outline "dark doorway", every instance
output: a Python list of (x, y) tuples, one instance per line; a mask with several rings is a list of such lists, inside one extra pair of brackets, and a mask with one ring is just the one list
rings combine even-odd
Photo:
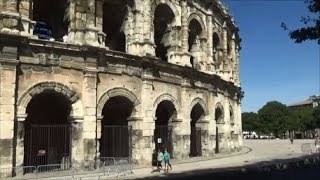
[(100, 142), (100, 157), (127, 157), (131, 156), (131, 129), (128, 125), (128, 119), (131, 115), (133, 108), (133, 103), (128, 99), (122, 96), (117, 96), (109, 99), (103, 108), (102, 131)]
[(156, 7), (154, 14), (154, 39), (156, 47), (155, 51), (156, 53), (156, 57), (157, 57), (164, 61), (168, 61), (167, 52), (169, 44), (169, 37), (171, 29), (169, 28), (168, 28), (172, 22), (174, 18), (174, 14), (168, 5), (164, 4), (161, 4)]
[(219, 131), (220, 131), (219, 126), (223, 121), (223, 111), (219, 106), (215, 108), (215, 113), (216, 129), (216, 145), (215, 152), (218, 153), (219, 153), (220, 146), (219, 141), (220, 143), (221, 139)]
[(68, 12), (68, 2), (64, 0), (54, 0), (56, 1), (48, 0), (47, 1), (41, 0), (33, 0), (33, 9), (31, 15), (31, 19), (37, 22), (34, 30), (34, 34), (37, 35), (41, 39), (47, 39), (54, 38), (59, 41), (63, 41), (63, 36), (68, 34), (68, 27), (69, 23)]
[(203, 118), (204, 114), (204, 111), (201, 105), (200, 104), (196, 104), (193, 108), (191, 112), (191, 120), (190, 124), (191, 126), (190, 145), (190, 157), (201, 156), (202, 156), (201, 135), (201, 128), (197, 127), (196, 128), (196, 123)]
[(59, 168), (65, 168), (70, 167), (71, 157), (71, 129), (70, 122), (68, 119), (71, 109), (71, 101), (63, 95), (54, 91), (45, 91), (33, 97), (26, 109), (28, 115), (25, 122), (24, 151), (24, 166), (35, 166), (53, 164), (60, 164)]
[[(201, 25), (200, 24), (196, 19), (192, 19), (189, 24), (188, 44), (188, 50), (191, 54), (190, 62), (193, 68), (198, 68), (197, 62), (195, 60), (196, 57), (192, 54), (193, 50), (196, 44), (201, 42), (196, 42), (197, 38), (200, 38), (202, 31)], [(200, 46), (200, 44), (197, 45)]]
[(174, 119), (176, 115), (176, 110), (174, 106), (170, 101), (165, 100), (158, 104), (156, 111), (156, 117), (157, 119), (155, 124), (154, 139), (156, 149), (160, 149), (162, 150), (167, 149), (169, 153), (173, 156), (172, 154), (173, 150), (172, 137), (172, 128), (169, 124), (173, 117)]
[(128, 6), (133, 7), (133, 1), (131, 0), (104, 0), (103, 11), (103, 31), (106, 35), (106, 39), (105, 42), (106, 46), (113, 50), (117, 51), (126, 52), (126, 37), (124, 31), (124, 25), (127, 21), (126, 20), (128, 12)]

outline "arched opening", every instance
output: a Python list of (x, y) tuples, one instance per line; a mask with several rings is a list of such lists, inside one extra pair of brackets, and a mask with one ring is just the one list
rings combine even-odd
[(161, 4), (156, 7), (154, 14), (154, 39), (156, 47), (155, 51), (156, 53), (156, 57), (157, 57), (164, 61), (168, 61), (167, 52), (170, 45), (170, 34), (171, 28), (170, 26), (173, 21), (174, 17), (174, 14), (168, 5), (165, 4)]
[(232, 125), (234, 125), (235, 121), (234, 123), (234, 115), (232, 106), (229, 107), (230, 123)]
[(203, 108), (198, 102), (192, 109), (190, 116), (191, 118), (190, 126), (191, 126), (190, 145), (190, 157), (200, 156), (202, 155), (201, 138), (201, 128), (200, 128), (195, 125), (204, 117), (205, 113)]
[(220, 45), (220, 39), (217, 33), (213, 33), (213, 43), (212, 41), (213, 45), (212, 43), (213, 47), (213, 51), (214, 55), (216, 52), (217, 54), (218, 48)]
[(164, 150), (166, 148), (171, 155), (172, 156), (173, 149), (172, 138), (172, 128), (170, 125), (172, 121), (172, 119), (176, 118), (176, 109), (172, 102), (168, 101), (169, 100), (165, 100), (160, 103), (159, 103), (157, 107), (155, 116), (156, 116), (155, 126), (154, 137), (154, 141), (156, 144), (156, 149)]
[(219, 153), (219, 148), (220, 150), (219, 144), (220, 146), (219, 141), (221, 141), (221, 139), (219, 129), (219, 123), (220, 125), (223, 121), (223, 110), (221, 106), (216, 106), (215, 110), (215, 114), (216, 128), (216, 145), (215, 152), (218, 153)]
[(32, 11), (29, 12), (31, 12), (30, 19), (36, 21), (36, 25), (34, 29), (34, 34), (38, 36), (39, 39), (49, 39), (53, 38), (58, 41), (63, 41), (63, 37), (68, 34), (69, 17), (68, 14), (68, 2), (64, 0), (47, 1), (41, 0), (32, 0), (34, 1), (29, 3), (33, 3)]
[(125, 27), (125, 23), (127, 23), (126, 19), (128, 15), (128, 7), (133, 7), (133, 1), (131, 0), (104, 0), (103, 9), (103, 31), (106, 35), (106, 39), (105, 42), (106, 46), (113, 50), (117, 51), (126, 52), (126, 42)]
[(121, 96), (116, 96), (110, 98), (106, 103), (102, 111), (103, 118), (101, 123), (102, 125), (102, 130), (100, 142), (100, 157), (129, 157), (131, 154), (131, 150), (130, 146), (131, 142), (131, 137), (130, 128), (128, 125), (128, 118), (130, 117), (133, 110), (133, 104), (130, 100), (125, 97)]
[(203, 31), (200, 24), (196, 19), (192, 19), (189, 24), (189, 30), (188, 43), (189, 47), (188, 50), (191, 54), (190, 62), (192, 66), (193, 67), (197, 69), (199, 68), (198, 64), (199, 58), (199, 54), (201, 51), (201, 45), (200, 40), (202, 31)]
[(53, 164), (62, 164), (59, 168), (63, 167), (66, 168), (70, 166), (71, 158), (71, 125), (69, 119), (71, 108), (71, 102), (67, 97), (54, 91), (48, 90), (34, 96), (29, 103), (26, 110), (27, 115), (25, 123), (24, 150), (24, 166), (35, 166)]

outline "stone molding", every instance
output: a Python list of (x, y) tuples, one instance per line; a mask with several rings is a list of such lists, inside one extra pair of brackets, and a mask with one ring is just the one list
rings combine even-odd
[(198, 97), (197, 97), (195, 98), (191, 101), (191, 102), (189, 106), (188, 111), (189, 112), (191, 113), (192, 110), (195, 105), (198, 104), (203, 108), (205, 115), (205, 116), (209, 115), (209, 111), (207, 105), (207, 104), (202, 98)]
[(178, 100), (173, 96), (168, 93), (165, 93), (161, 95), (157, 97), (158, 98), (154, 101), (153, 108), (153, 114), (155, 114), (157, 107), (161, 102), (166, 100), (171, 102), (174, 106), (177, 112), (180, 112), (180, 104)]
[(60, 93), (64, 95), (69, 99), (72, 104), (76, 103), (79, 99), (79, 97), (78, 93), (74, 90), (70, 88), (70, 87), (58, 82), (54, 82), (46, 81), (48, 82), (43, 82), (33, 85), (29, 88), (18, 98), (17, 105), (19, 108), (18, 112), (18, 116), (23, 116), (25, 113), (25, 111), (29, 103), (33, 97), (43, 92), (48, 91), (54, 91), (58, 93)]
[(102, 112), (104, 107), (108, 100), (112, 97), (120, 96), (128, 98), (133, 104), (134, 109), (133, 113), (137, 110), (134, 108), (140, 104), (140, 102), (135, 95), (135, 94), (128, 90), (128, 89), (120, 87), (118, 87), (116, 88), (111, 89), (104, 93), (103, 94), (98, 101), (97, 110), (97, 114), (98, 116), (102, 116)]

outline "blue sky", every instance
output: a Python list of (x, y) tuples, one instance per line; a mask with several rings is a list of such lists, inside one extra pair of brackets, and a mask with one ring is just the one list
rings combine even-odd
[(319, 94), (320, 90), (319, 80), (320, 56), (320, 46), (315, 42), (307, 42), (300, 44), (296, 44), (289, 38), (288, 33), (281, 28), (281, 23), (285, 22), (289, 28), (294, 29), (302, 25), (299, 21), (300, 17), (308, 14), (307, 7), (303, 0), (229, 0), (222, 0), (229, 8), (240, 30), (240, 35), (242, 39), (242, 49), (240, 52), (240, 75), (242, 88), (245, 92), (245, 96), (242, 103), (242, 111), (247, 112), (252, 111), (256, 112), (265, 104), (269, 101), (276, 100), (285, 104), (289, 104), (307, 99), (310, 95)]

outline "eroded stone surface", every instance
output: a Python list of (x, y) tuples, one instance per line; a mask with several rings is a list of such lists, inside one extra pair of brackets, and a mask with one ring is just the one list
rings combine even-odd
[[(157, 120), (156, 111), (159, 104), (166, 100), (175, 108), (168, 122), (172, 130), (173, 157), (178, 158), (187, 158), (190, 152), (191, 112), (195, 105), (199, 104), (204, 111), (195, 126), (201, 129), (201, 147), (203, 156), (213, 156), (218, 145), (220, 151), (230, 151), (242, 146), (241, 103), (242, 94), (239, 76), (239, 43), (238, 30), (226, 9), (220, 2), (207, 0), (199, 1), (141, 0), (121, 1), (119, 4), (109, 0), (78, 0), (65, 2), (66, 9), (62, 12), (68, 25), (65, 43), (58, 39), (54, 41), (40, 40), (33, 32), (36, 19), (29, 15), (34, 13), (29, 0), (16, 1), (6, 0), (0, 2), (0, 106), (0, 140), (1, 144), (0, 161), (2, 166), (23, 165), (24, 151), (24, 130), (28, 106), (31, 100), (43, 92), (54, 91), (66, 97), (72, 103), (69, 118), (72, 125), (72, 160), (76, 162), (91, 160), (100, 156), (99, 142), (102, 130), (103, 108), (111, 97), (126, 97), (133, 105), (128, 124), (132, 129), (131, 155), (134, 163), (145, 164), (151, 163), (151, 154), (155, 147), (154, 132)], [(116, 32), (105, 32), (106, 26), (104, 18), (108, 19), (105, 14), (104, 3), (118, 7), (125, 7), (124, 19), (117, 28), (123, 33), (124, 44), (113, 44), (120, 42)], [(173, 14), (166, 21), (166, 27), (154, 26), (155, 19), (163, 17), (168, 12)], [(155, 31), (162, 35), (161, 41), (155, 40)]]

